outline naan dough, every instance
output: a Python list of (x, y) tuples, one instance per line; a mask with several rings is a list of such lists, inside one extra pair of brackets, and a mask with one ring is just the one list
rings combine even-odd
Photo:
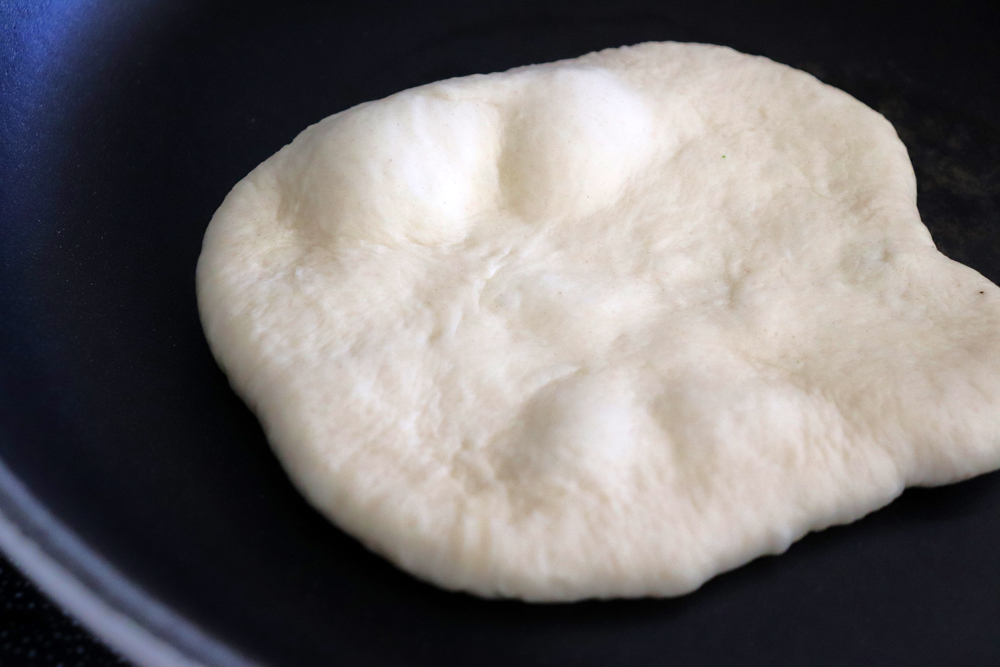
[(939, 254), (917, 212), (914, 172), (891, 123), (850, 96), (792, 68), (711, 45), (651, 43), (587, 55), (579, 59), (439, 82), (351, 108), (311, 127), (235, 186), (209, 225), (198, 269), (198, 298), (209, 343), (233, 385), (260, 417), (275, 451), (310, 501), (337, 524), (404, 569), (447, 588), (534, 600), (681, 594), (757, 556), (781, 552), (806, 532), (853, 520), (893, 500), (907, 484), (934, 486), (1000, 467), (1000, 290), (981, 275)]

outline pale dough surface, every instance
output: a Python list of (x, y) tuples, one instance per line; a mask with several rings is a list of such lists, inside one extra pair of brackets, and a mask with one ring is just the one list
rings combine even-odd
[(534, 600), (683, 594), (721, 571), (784, 549), (808, 531), (855, 519), (893, 500), (905, 486), (947, 483), (1000, 467), (1000, 289), (974, 271), (939, 254), (917, 212), (914, 172), (891, 123), (855, 99), (793, 68), (712, 45), (651, 43), (503, 73), (442, 81), (351, 108), (310, 127), (236, 186), (210, 223), (198, 269), (198, 297), (207, 339), (235, 388), (259, 416), (278, 455), (309, 500), (332, 520), (404, 569), (447, 588)]

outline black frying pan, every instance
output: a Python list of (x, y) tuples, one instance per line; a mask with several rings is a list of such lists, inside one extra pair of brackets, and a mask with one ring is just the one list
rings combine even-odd
[(231, 391), (207, 349), (196, 311), (193, 274), (205, 226), (231, 185), (308, 125), (338, 110), (432, 80), (575, 56), (596, 49), (651, 40), (699, 41), (729, 45), (810, 71), (885, 114), (895, 125), (916, 166), (921, 214), (943, 252), (1000, 282), (1000, 7), (996, 2), (950, 3), (933, 13), (914, 3), (777, 2), (753, 6), (745, 2), (622, 0), (603, 2), (517, 0), (489, 5), (473, 2), (261, 3), (7, 0), (0, 7), (0, 544), (51, 591), (134, 659), (157, 664), (322, 666), (339, 665), (1000, 665), (1000, 476), (996, 473), (948, 488), (909, 491), (890, 507), (852, 525), (809, 536), (781, 557), (760, 559), (680, 599), (529, 605), (443, 592), (401, 573), (326, 522), (299, 497), (271, 454), (256, 421)]

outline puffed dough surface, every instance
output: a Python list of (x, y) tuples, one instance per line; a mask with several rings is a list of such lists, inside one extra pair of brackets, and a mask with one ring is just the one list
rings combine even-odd
[(808, 531), (854, 520), (892, 500), (906, 486), (948, 483), (1000, 467), (1000, 288), (938, 252), (917, 211), (914, 171), (890, 122), (858, 101), (798, 70), (718, 46), (650, 43), (502, 73), (441, 81), (357, 106), (315, 124), (237, 184), (209, 224), (196, 277), (206, 338), (233, 386), (258, 415), (277, 454), (306, 497), (332, 521), (402, 568), (446, 588), (539, 601), (688, 593), (713, 576), (763, 554), (779, 553)]

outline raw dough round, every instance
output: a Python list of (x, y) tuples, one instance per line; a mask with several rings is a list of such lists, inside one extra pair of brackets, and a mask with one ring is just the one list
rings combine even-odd
[(403, 568), (447, 588), (534, 600), (680, 594), (759, 555), (781, 552), (807, 531), (854, 520), (895, 498), (907, 484), (943, 484), (1000, 467), (1000, 290), (976, 272), (939, 254), (918, 215), (914, 174), (904, 146), (881, 114), (801, 71), (717, 46), (651, 42), (503, 73), (438, 82), (355, 107), (312, 126), (236, 185), (210, 223), (198, 269), (198, 298), (208, 341), (235, 388), (259, 416), (280, 459), (310, 501), (337, 524)]

